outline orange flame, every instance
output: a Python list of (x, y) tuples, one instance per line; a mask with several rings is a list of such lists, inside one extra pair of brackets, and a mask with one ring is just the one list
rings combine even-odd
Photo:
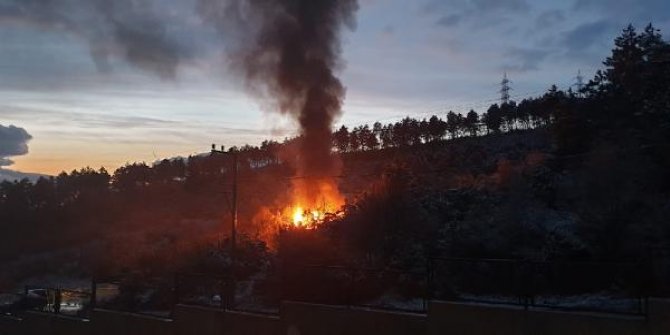
[[(294, 227), (310, 229), (315, 228), (319, 225), (330, 215), (337, 215), (344, 203), (344, 199), (340, 193), (334, 181), (330, 180), (321, 180), (317, 181), (310, 181), (317, 184), (306, 185), (306, 181), (294, 182), (293, 205), (284, 210), (284, 216), (290, 218), (288, 224)], [(310, 194), (306, 189), (318, 190), (318, 194)]]

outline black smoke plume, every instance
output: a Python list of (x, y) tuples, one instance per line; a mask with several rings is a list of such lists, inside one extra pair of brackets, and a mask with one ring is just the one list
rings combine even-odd
[(241, 71), (250, 90), (261, 97), (264, 102), (269, 100), (274, 108), (283, 114), (292, 116), (299, 124), (302, 137), (299, 159), (299, 173), (311, 176), (321, 176), (334, 172), (335, 164), (331, 155), (331, 127), (340, 114), (346, 90), (334, 73), (341, 67), (340, 32), (344, 26), (354, 29), (354, 15), (358, 8), (357, 0), (230, 0), (226, 1), (200, 0), (200, 12), (205, 19), (215, 23), (226, 36), (232, 68)]

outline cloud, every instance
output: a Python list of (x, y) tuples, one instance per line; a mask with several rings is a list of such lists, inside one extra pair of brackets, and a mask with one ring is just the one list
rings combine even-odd
[(167, 119), (162, 119), (149, 117), (126, 115), (118, 115), (107, 113), (88, 113), (38, 108), (29, 108), (17, 106), (8, 106), (0, 104), (0, 117), (9, 118), (24, 122), (36, 119), (52, 125), (59, 125), (63, 124), (72, 125), (76, 125), (83, 128), (92, 129), (100, 128), (109, 129), (161, 128), (167, 128), (171, 129), (181, 126), (180, 122)]
[(507, 16), (517, 14), (526, 13), (532, 8), (526, 0), (444, 0), (440, 1), (431, 1), (424, 7), (424, 11), (429, 14), (449, 12), (447, 14), (443, 14), (436, 20), (436, 24), (445, 27), (454, 27), (460, 25), (465, 22), (471, 23), (473, 27), (478, 29), (496, 26), (510, 21)]
[(609, 41), (612, 36), (612, 32), (618, 30), (619, 26), (607, 20), (601, 20), (599, 21), (582, 24), (564, 34), (563, 43), (566, 48), (567, 46), (568, 53), (579, 53), (582, 51), (589, 49), (593, 46), (603, 42), (605, 40)]
[(0, 168), (0, 182), (5, 180), (10, 181), (16, 181), (24, 179), (28, 179), (29, 181), (34, 182), (41, 177), (48, 177), (47, 175), (32, 173), (25, 173), (17, 171)]
[(615, 1), (609, 0), (577, 0), (573, 8), (574, 11), (578, 11), (591, 10), (605, 13), (609, 16), (621, 20), (633, 21), (644, 21), (648, 22), (658, 20), (666, 20), (670, 19), (670, 3), (666, 0), (619, 0)]
[(436, 24), (441, 25), (447, 27), (451, 27), (456, 26), (460, 23), (463, 18), (462, 15), (458, 14), (454, 14), (446, 16), (439, 18)]
[(506, 56), (512, 59), (513, 63), (505, 66), (503, 69), (523, 72), (538, 70), (541, 62), (546, 59), (550, 52), (549, 50), (532, 48), (513, 48), (507, 52)]
[(389, 24), (385, 26), (384, 26), (382, 30), (382, 35), (385, 36), (391, 36), (395, 34), (396, 32), (396, 27), (393, 25)]
[(38, 174), (24, 173), (12, 170), (1, 168), (5, 166), (10, 166), (15, 163), (7, 157), (24, 155), (28, 153), (28, 147), (27, 143), (33, 138), (25, 129), (11, 125), (7, 126), (0, 125), (0, 181), (7, 180), (20, 180), (26, 178), (32, 181), (37, 180), (41, 175)]
[(566, 21), (565, 13), (561, 10), (553, 9), (555, 10), (548, 10), (540, 13), (536, 19), (536, 28), (540, 29), (544, 29), (548, 28), (553, 27)]
[(478, 10), (481, 11), (526, 11), (530, 9), (530, 5), (524, 0), (473, 0), (469, 2)]
[(437, 0), (428, 2), (424, 8), (428, 13), (440, 9), (447, 9), (465, 12), (476, 12), (483, 14), (494, 12), (519, 11), (528, 11), (531, 7), (526, 0)]
[(0, 166), (8, 166), (13, 164), (13, 161), (12, 161), (6, 157), (24, 155), (28, 153), (28, 147), (27, 143), (33, 138), (25, 129), (13, 126), (14, 125), (6, 126), (0, 125)]
[(0, 157), (0, 167), (5, 166), (9, 166), (14, 164), (14, 161), (10, 160), (12, 159), (4, 158)]
[(0, 4), (0, 24), (26, 25), (47, 31), (58, 31), (76, 35), (88, 43), (91, 55), (98, 69), (103, 72), (111, 69), (111, 58), (119, 58), (139, 68), (156, 74), (163, 78), (175, 78), (177, 66), (181, 60), (189, 58), (190, 54), (187, 47), (172, 33), (183, 25), (182, 16), (171, 14), (162, 2), (150, 1), (117, 0), (4, 0)]

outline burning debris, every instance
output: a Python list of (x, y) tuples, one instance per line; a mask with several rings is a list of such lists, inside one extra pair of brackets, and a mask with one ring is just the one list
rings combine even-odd
[(229, 43), (229, 54), (233, 70), (241, 73), (245, 79), (248, 89), (264, 103), (268, 102), (271, 109), (294, 119), (301, 129), (299, 147), (294, 158), (296, 171), (300, 178), (293, 183), (292, 223), (296, 226), (303, 226), (310, 222), (319, 221), (328, 213), (335, 213), (345, 203), (333, 175), (339, 174), (340, 164), (336, 157), (331, 154), (331, 132), (333, 124), (340, 115), (342, 103), (345, 96), (345, 88), (334, 73), (341, 67), (340, 31), (343, 25), (354, 29), (354, 15), (358, 8), (357, 0), (282, 0), (272, 1), (250, 0), (200, 0), (200, 12), (207, 21), (213, 22), (229, 37), (236, 33), (240, 43)]

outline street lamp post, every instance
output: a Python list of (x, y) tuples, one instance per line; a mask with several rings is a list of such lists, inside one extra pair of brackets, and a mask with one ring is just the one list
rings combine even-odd
[(231, 287), (232, 292), (230, 297), (231, 307), (234, 306), (236, 286), (235, 270), (236, 260), (236, 235), (238, 217), (237, 200), (238, 178), (238, 156), (236, 152), (225, 152), (222, 145), (221, 150), (217, 150), (215, 144), (212, 144), (211, 154), (220, 154), (233, 156), (233, 180), (232, 189), (231, 232), (231, 246), (230, 250), (231, 258), (231, 276), (232, 280)]

